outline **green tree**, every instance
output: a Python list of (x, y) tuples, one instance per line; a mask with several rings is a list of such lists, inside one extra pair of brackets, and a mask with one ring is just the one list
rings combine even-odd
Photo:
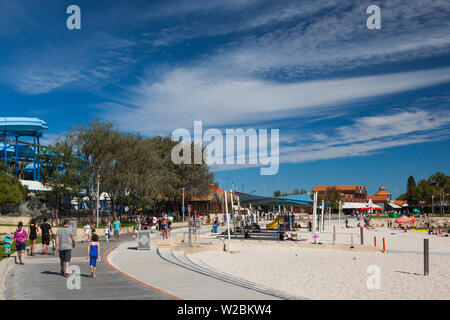
[[(318, 203), (321, 203), (323, 199), (325, 203), (332, 203), (331, 207), (334, 209), (338, 209), (339, 207), (339, 201), (344, 199), (343, 198), (342, 193), (334, 187), (328, 187), (325, 192), (318, 192)], [(311, 195), (311, 199), (314, 199), (314, 195), (312, 193)]]
[(60, 139), (47, 147), (45, 153), (39, 156), (45, 164), (41, 170), (42, 181), (45, 186), (50, 188), (50, 191), (45, 194), (48, 203), (52, 204), (54, 207), (55, 218), (58, 219), (58, 213), (61, 208), (67, 209), (71, 209), (71, 201), (73, 197), (78, 195), (81, 190), (80, 183), (82, 178), (80, 174), (82, 167), (82, 163), (79, 155), (74, 152), (74, 147), (73, 140), (68, 136), (65, 140)]
[(407, 181), (406, 192), (404, 198), (412, 208), (413, 207), (417, 204), (416, 183), (414, 178), (413, 176), (409, 176)]
[(8, 174), (4, 171), (0, 171), (0, 206), (3, 210), (6, 206), (16, 204), (24, 198), (26, 194), (26, 188), (22, 186), (20, 182), (14, 177)]
[(436, 189), (434, 185), (433, 185), (427, 180), (424, 179), (419, 182), (415, 188), (415, 196), (416, 198), (415, 201), (421, 208), (423, 212), (424, 207), (427, 207), (431, 206), (432, 196), (436, 193)]
[(121, 152), (115, 148), (114, 139), (119, 134), (118, 131), (111, 122), (103, 121), (97, 119), (93, 121), (89, 121), (88, 126), (79, 124), (76, 130), (70, 134), (75, 143), (74, 147), (82, 162), (82, 168), (80, 172), (81, 178), (81, 186), (86, 192), (91, 209), (92, 218), (94, 219), (96, 212), (96, 205), (95, 203), (97, 191), (97, 176), (101, 175), (101, 189), (103, 189), (104, 175), (109, 174), (109, 170), (114, 157), (114, 153)]

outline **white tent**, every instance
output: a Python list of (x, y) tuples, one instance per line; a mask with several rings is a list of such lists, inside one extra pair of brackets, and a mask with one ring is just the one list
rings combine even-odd
[(367, 207), (365, 203), (348, 202), (344, 202), (342, 206), (342, 209), (359, 209)]
[(111, 200), (109, 196), (106, 192), (105, 192), (101, 193), (101, 194), (99, 198), (100, 201), (106, 201), (104, 200), (108, 201)]
[(401, 209), (402, 207), (394, 203), (394, 201), (391, 201), (387, 204), (390, 204), (388, 205), (395, 209)]

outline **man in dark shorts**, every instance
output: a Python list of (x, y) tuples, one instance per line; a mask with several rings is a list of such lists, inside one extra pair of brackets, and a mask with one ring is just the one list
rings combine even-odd
[(44, 218), (43, 223), (41, 226), (42, 234), (42, 254), (47, 254), (48, 247), (50, 242), (50, 235), (54, 234), (51, 226), (48, 222), (48, 218)]
[(61, 274), (68, 278), (68, 269), (70, 264), (71, 256), (71, 249), (75, 247), (75, 236), (72, 230), (69, 226), (69, 220), (64, 220), (64, 227), (58, 229), (56, 235), (56, 251), (59, 251), (59, 254), (61, 266)]

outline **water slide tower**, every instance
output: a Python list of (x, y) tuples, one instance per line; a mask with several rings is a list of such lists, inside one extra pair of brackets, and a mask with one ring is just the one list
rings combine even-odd
[[(49, 128), (43, 120), (37, 118), (15, 117), (0, 117), (0, 159), (3, 159), (6, 169), (8, 166), (8, 162), (14, 162), (16, 175), (19, 175), (19, 163), (28, 163), (28, 167), (32, 169), (32, 178), (35, 182), (40, 180), (40, 165), (37, 156), (40, 151), (40, 139), (45, 131)], [(31, 143), (24, 140), (30, 140), (31, 137)]]

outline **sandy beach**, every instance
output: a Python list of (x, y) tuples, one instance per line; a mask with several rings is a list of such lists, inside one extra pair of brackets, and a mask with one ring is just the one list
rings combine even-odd
[[(364, 235), (365, 243), (373, 246), (373, 236), (377, 236), (378, 252), (362, 252), (306, 248), (298, 247), (298, 243), (285, 241), (276, 245), (266, 241), (263, 245), (254, 241), (234, 241), (230, 243), (228, 252), (202, 252), (191, 255), (192, 259), (198, 259), (218, 270), (295, 295), (313, 299), (450, 299), (450, 238), (431, 236), (424, 232), (410, 231), (406, 233), (382, 228), (372, 231), (366, 231)], [(430, 258), (430, 276), (423, 276), (424, 269), (423, 256), (423, 238), (429, 238)], [(368, 273), (369, 266), (378, 266), (380, 271), (380, 288), (368, 289), (367, 279), (373, 275), (373, 271)], [(359, 242), (358, 229), (346, 229), (340, 227), (337, 231), (355, 233), (355, 244)], [(323, 234), (323, 243), (330, 243), (332, 238), (331, 234)], [(382, 240), (384, 236), (386, 240), (387, 253), (381, 252)], [(347, 241), (349, 235), (341, 235), (341, 243)], [(307, 237), (308, 233), (300, 233), (303, 238)]]

